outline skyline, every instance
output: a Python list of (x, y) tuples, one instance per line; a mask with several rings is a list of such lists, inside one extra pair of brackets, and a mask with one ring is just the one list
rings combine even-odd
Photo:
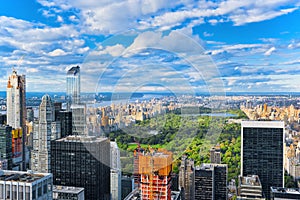
[(169, 90), (205, 92), (211, 87), (217, 91), (228, 92), (299, 92), (300, 76), (300, 25), (298, 21), (300, 3), (294, 0), (289, 0), (242, 2), (232, 0), (226, 1), (202, 1), (196, 2), (187, 0), (182, 2), (167, 1), (115, 1), (111, 3), (107, 1), (63, 1), (57, 0), (47, 1), (39, 0), (23, 2), (8, 2), (0, 7), (0, 64), (2, 68), (0, 75), (0, 91), (5, 91), (8, 77), (14, 67), (21, 74), (26, 74), (27, 91), (32, 92), (42, 91), (64, 92), (66, 87), (66, 71), (73, 66), (79, 65), (81, 69), (81, 80), (82, 92), (133, 91), (158, 91)]

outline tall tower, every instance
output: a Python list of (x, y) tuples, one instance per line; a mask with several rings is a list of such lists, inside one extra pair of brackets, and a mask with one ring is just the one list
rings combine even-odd
[(116, 142), (110, 142), (110, 150), (111, 154), (110, 165), (110, 174), (111, 188), (110, 186), (111, 194), (111, 199), (116, 200), (121, 200), (121, 166), (120, 155), (120, 151)]
[(184, 195), (183, 199), (187, 200), (190, 199), (195, 199), (194, 193), (195, 191), (195, 175), (194, 162), (192, 159), (188, 159), (186, 155), (183, 155), (181, 159), (181, 164), (179, 174), (179, 189), (183, 190), (184, 191)]
[(241, 176), (258, 175), (260, 179), (262, 186), (263, 192), (266, 198), (270, 199), (270, 186), (279, 187), (283, 187), (284, 185), (284, 122), (278, 121), (242, 121), (241, 152)]
[(44, 95), (42, 98), (42, 102), (41, 102), (39, 110), (39, 114), (38, 131), (35, 132), (33, 139), (33, 147), (31, 163), (31, 169), (35, 171), (44, 173), (48, 173), (50, 169), (50, 153), (51, 131), (52, 123), (54, 122), (55, 116), (54, 112), (55, 112), (53, 104), (49, 95)]
[(13, 164), (17, 165), (21, 164), (21, 169), (25, 170), (25, 140), (26, 134), (22, 134), (27, 132), (26, 131), (26, 88), (25, 75), (18, 75), (16, 70), (13, 70), (12, 75), (10, 75), (8, 80), (7, 87), (7, 124), (9, 125), (18, 132), (13, 139), (13, 148), (21, 150), (19, 152), (15, 152), (15, 155), (13, 155)]
[(67, 71), (67, 81), (66, 79), (67, 85), (66, 97), (67, 105), (67, 110), (69, 110), (72, 103), (73, 104), (79, 104), (80, 102), (80, 67), (78, 66), (74, 67), (73, 67)]
[(214, 199), (219, 200), (219, 199), (226, 200), (228, 199), (227, 190), (227, 165), (225, 164), (209, 164), (203, 163), (200, 167), (196, 167), (195, 172), (195, 199), (208, 200)]

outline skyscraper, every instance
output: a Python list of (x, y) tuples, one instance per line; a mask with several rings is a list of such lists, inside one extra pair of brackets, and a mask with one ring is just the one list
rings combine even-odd
[(183, 199), (187, 199), (185, 200), (191, 199), (195, 199), (194, 193), (195, 191), (195, 175), (194, 162), (192, 159), (188, 159), (186, 155), (183, 155), (181, 159), (181, 164), (179, 174), (179, 189), (183, 190)]
[(76, 104), (72, 104), (70, 108), (72, 113), (72, 135), (87, 135), (86, 124), (86, 106), (84, 105)]
[(118, 147), (116, 142), (110, 142), (111, 154), (111, 161), (110, 159), (111, 165), (111, 169), (110, 173), (111, 179), (111, 188), (110, 186), (111, 192), (111, 198), (114, 200), (121, 200), (121, 166), (120, 155), (120, 151)]
[(246, 176), (255, 174), (259, 176), (262, 185), (262, 189), (264, 194), (267, 199), (270, 199), (270, 187), (283, 187), (284, 183), (284, 149), (284, 122), (278, 121), (242, 121), (241, 152), (241, 176)]
[(225, 164), (203, 164), (199, 167), (196, 167), (195, 172), (195, 199), (207, 200), (216, 199), (224, 200), (228, 199), (227, 194), (227, 165)]
[[(16, 159), (14, 159), (14, 164), (18, 166), (16, 167), (17, 169), (19, 164), (21, 168), (21, 169), (25, 169), (25, 140), (26, 134), (22, 134), (22, 133), (26, 133), (26, 114), (27, 116), (26, 107), (26, 92), (25, 75), (18, 75), (16, 70), (13, 70), (12, 75), (10, 75), (8, 80), (7, 87), (7, 124), (11, 126), (14, 129), (18, 130), (21, 142), (20, 147), (21, 152), (12, 156)], [(17, 145), (19, 145), (18, 143), (17, 141)]]
[(38, 130), (34, 132), (33, 141), (33, 146), (31, 162), (31, 169), (38, 172), (48, 173), (50, 169), (50, 152), (51, 130), (51, 125), (55, 118), (54, 116), (54, 112), (55, 112), (53, 104), (49, 95), (45, 95), (42, 97), (42, 101), (39, 108), (39, 115)]
[(7, 164), (7, 169), (11, 170), (12, 168), (12, 128), (9, 126), (2, 125), (4, 126), (0, 126), (0, 160), (6, 160)]
[(89, 136), (70, 136), (60, 139), (51, 141), (51, 171), (53, 174), (53, 183), (56, 185), (83, 187), (85, 190), (85, 200), (93, 200), (97, 199), (106, 200), (110, 200), (110, 141), (106, 138), (100, 138)]
[(67, 85), (66, 97), (67, 105), (67, 109), (69, 110), (71, 105), (74, 104), (79, 104), (80, 102), (80, 67), (78, 66), (74, 67), (71, 67), (67, 72), (67, 81), (66, 79)]

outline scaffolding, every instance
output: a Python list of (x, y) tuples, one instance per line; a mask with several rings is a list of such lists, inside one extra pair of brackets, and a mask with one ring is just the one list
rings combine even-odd
[(139, 155), (139, 174), (141, 175), (140, 179), (140, 183), (141, 195), (143, 200), (171, 200), (171, 176), (170, 176), (172, 169), (172, 153), (165, 150), (157, 150), (149, 149), (149, 151)]

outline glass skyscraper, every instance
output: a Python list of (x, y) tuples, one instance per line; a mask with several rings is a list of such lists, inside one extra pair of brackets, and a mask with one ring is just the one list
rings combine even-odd
[(80, 67), (78, 66), (74, 67), (71, 67), (67, 72), (67, 81), (66, 79), (67, 85), (66, 98), (67, 104), (67, 108), (69, 111), (71, 104), (79, 104), (80, 102)]
[(266, 198), (270, 199), (270, 186), (283, 187), (284, 183), (284, 139), (284, 122), (278, 121), (242, 121), (241, 156), (241, 176), (258, 175), (262, 185), (263, 192)]

